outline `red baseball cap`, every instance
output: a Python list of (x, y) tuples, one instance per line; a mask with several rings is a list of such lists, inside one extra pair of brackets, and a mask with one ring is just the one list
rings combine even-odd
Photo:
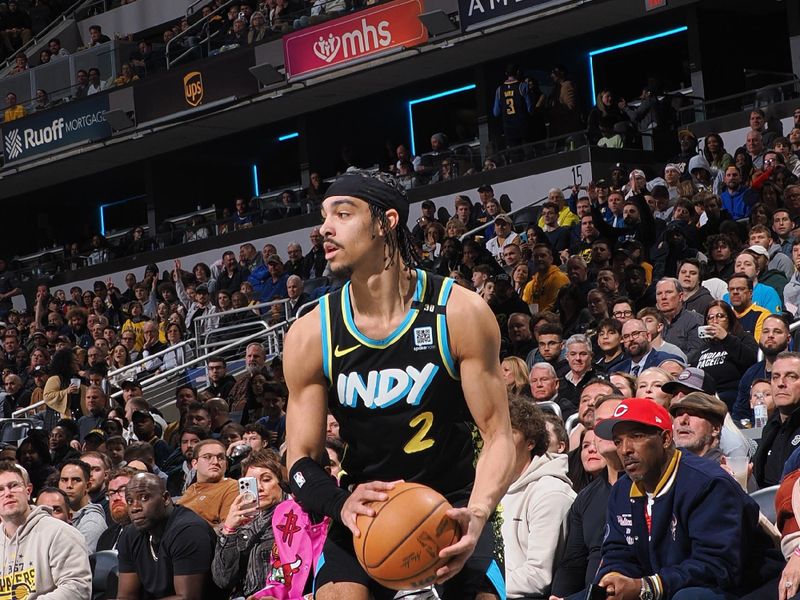
[(616, 424), (623, 422), (630, 422), (637, 423), (663, 430), (670, 430), (672, 426), (672, 420), (668, 411), (659, 404), (651, 400), (642, 398), (630, 398), (622, 401), (615, 410), (612, 417), (598, 421), (594, 429), (597, 436), (603, 439), (613, 440), (613, 429)]

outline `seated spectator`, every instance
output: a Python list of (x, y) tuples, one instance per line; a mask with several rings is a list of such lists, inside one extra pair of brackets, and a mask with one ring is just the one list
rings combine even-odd
[(89, 33), (90, 39), (87, 45), (89, 47), (93, 47), (111, 41), (109, 37), (102, 33), (102, 29), (100, 25), (91, 25), (89, 28)]
[(95, 94), (108, 88), (108, 82), (101, 79), (101, 75), (99, 69), (93, 67), (88, 70), (89, 82), (86, 92), (86, 96)]
[(130, 524), (129, 510), (125, 497), (128, 483), (137, 473), (132, 469), (123, 467), (117, 470), (111, 471), (108, 476), (107, 500), (109, 504), (109, 514), (111, 518), (111, 523), (98, 540), (97, 551), (108, 550), (117, 550), (117, 545), (124, 528)]
[(215, 527), (225, 520), (232, 504), (238, 494), (238, 486), (236, 481), (225, 477), (227, 462), (224, 445), (218, 440), (209, 439), (198, 442), (193, 451), (192, 466), (196, 471), (196, 482), (188, 487), (178, 503), (182, 506), (191, 509), (204, 519), (210, 525)]
[(69, 505), (69, 500), (66, 494), (62, 490), (52, 487), (44, 487), (36, 497), (36, 506), (45, 506), (49, 508), (53, 517), (69, 525), (73, 525), (71, 520), (72, 512)]
[(514, 313), (509, 316), (507, 324), (509, 344), (504, 354), (507, 356), (516, 356), (520, 358), (525, 358), (537, 346), (532, 336), (530, 315), (526, 313)]
[(576, 404), (568, 401), (565, 401), (559, 397), (559, 390), (560, 382), (552, 365), (546, 362), (534, 363), (530, 370), (529, 379), (531, 395), (535, 402), (553, 402), (559, 405), (562, 419), (567, 417), (576, 412), (577, 408)]
[(49, 94), (43, 89), (37, 89), (36, 94), (35, 102), (33, 108), (34, 112), (39, 112), (48, 109), (53, 106), (54, 102), (51, 102)]
[(679, 347), (688, 358), (690, 362), (694, 362), (700, 350), (700, 341), (697, 328), (703, 324), (703, 317), (697, 313), (685, 309), (683, 294), (680, 283), (676, 278), (668, 277), (660, 280), (656, 285), (656, 308), (668, 319), (668, 324), (663, 334), (663, 340)]
[(680, 284), (683, 296), (684, 306), (687, 310), (693, 311), (699, 314), (705, 314), (705, 310), (712, 301), (714, 299), (706, 288), (701, 285), (702, 278), (701, 275), (702, 271), (700, 262), (696, 259), (692, 258), (686, 258), (681, 261), (678, 266), (678, 273), (677, 277)]
[(105, 514), (101, 506), (91, 502), (88, 490), (91, 470), (88, 464), (80, 460), (72, 459), (63, 462), (60, 466), (58, 487), (68, 496), (72, 513), (72, 525), (82, 534), (90, 554), (94, 552), (100, 536), (107, 527)]
[(132, 527), (126, 527), (118, 541), (119, 559), (119, 581), (117, 597), (124, 600), (144, 597), (157, 598), (175, 597), (177, 591), (186, 596), (203, 600), (215, 600), (223, 596), (211, 579), (210, 569), (214, 553), (215, 535), (211, 528), (191, 510), (174, 505), (161, 479), (151, 474), (139, 472), (127, 484), (126, 495)]
[(645, 323), (650, 341), (650, 345), (654, 349), (674, 356), (685, 362), (687, 359), (683, 351), (677, 346), (663, 340), (663, 331), (668, 327), (668, 321), (660, 311), (651, 307), (640, 310), (636, 316)]
[(533, 248), (533, 262), (535, 270), (530, 282), (526, 286), (521, 299), (529, 305), (531, 313), (535, 313), (547, 310), (552, 310), (559, 290), (564, 286), (568, 285), (569, 279), (559, 268), (554, 265), (554, 257), (552, 249), (545, 244), (536, 244)]
[(155, 428), (155, 421), (152, 414), (147, 410), (134, 410), (131, 416), (131, 420), (133, 428), (133, 432), (137, 440), (150, 444), (153, 447), (155, 463), (162, 471), (172, 451), (166, 442), (156, 435)]
[(286, 283), (290, 274), (285, 273), (283, 262), (278, 255), (273, 255), (268, 257), (264, 266), (260, 266), (249, 275), (248, 280), (254, 287), (254, 292), (262, 303), (272, 301), (275, 297), (284, 298), (287, 296)]
[(502, 359), (501, 366), (503, 375), (509, 394), (528, 396), (530, 395), (530, 387), (528, 381), (529, 372), (524, 360), (513, 356)]
[(496, 235), (486, 242), (486, 250), (496, 259), (498, 263), (502, 263), (503, 251), (506, 246), (513, 243), (518, 243), (519, 237), (513, 229), (513, 219), (501, 213), (494, 218), (494, 230)]
[(78, 99), (85, 98), (87, 95), (89, 84), (89, 75), (87, 70), (83, 69), (79, 69), (76, 73), (76, 83), (73, 90), (72, 97), (74, 99)]
[(18, 102), (16, 94), (10, 92), (6, 94), (5, 102), (7, 107), (4, 111), (3, 116), (3, 122), (7, 123), (26, 116), (28, 111)]
[(16, 453), (16, 461), (25, 468), (28, 473), (32, 489), (31, 493), (35, 497), (46, 484), (48, 480), (57, 470), (52, 465), (47, 436), (43, 431), (33, 430), (20, 443)]
[(591, 342), (584, 334), (575, 334), (565, 341), (566, 359), (570, 370), (565, 374), (563, 383), (560, 388), (560, 393), (562, 397), (577, 406), (585, 385), (597, 375), (593, 367), (593, 351)]
[(602, 353), (594, 360), (594, 365), (597, 370), (601, 372), (606, 372), (611, 371), (613, 367), (625, 360), (625, 356), (621, 342), (621, 338), (622, 326), (618, 320), (614, 319), (603, 319), (598, 323), (597, 334), (597, 344)]
[(32, 25), (30, 15), (20, 8), (17, 0), (10, 0), (8, 3), (8, 9), (3, 16), (0, 33), (0, 37), (8, 53), (12, 54), (18, 49), (28, 43), (32, 36)]
[(60, 519), (50, 518), (51, 509), (40, 507), (31, 507), (29, 485), (25, 472), (11, 461), (1, 461), (0, 466), (0, 486), (3, 490), (4, 501), (0, 519), (4, 535), (0, 536), (0, 552), (7, 557), (13, 552), (15, 557), (25, 557), (25, 561), (13, 559), (5, 570), (5, 577), (18, 582), (28, 582), (27, 586), (19, 585), (17, 589), (35, 589), (37, 595), (44, 597), (58, 595), (75, 598), (91, 598), (92, 578), (85, 542), (79, 532)]
[(768, 310), (756, 305), (753, 301), (753, 281), (745, 273), (737, 272), (732, 275), (728, 283), (728, 300), (742, 329), (750, 334), (756, 339), (760, 339), (763, 325), (765, 320), (770, 314)]
[(671, 375), (662, 368), (654, 366), (646, 369), (641, 372), (637, 378), (636, 383), (635, 395), (655, 402), (666, 408), (670, 405), (673, 395), (668, 389), (664, 389), (673, 379)]
[(69, 51), (62, 47), (61, 42), (59, 38), (51, 38), (48, 43), (48, 48), (51, 53), (52, 57), (57, 58), (64, 57), (69, 55)]
[(231, 594), (249, 597), (264, 586), (270, 566), (263, 558), (270, 555), (274, 541), (272, 525), (272, 515), (276, 506), (285, 498), (283, 469), (278, 455), (270, 450), (260, 450), (249, 455), (242, 463), (242, 476), (255, 477), (258, 483), (258, 493), (257, 504), (243, 494), (237, 495), (225, 520), (217, 543), (211, 568), (214, 581), (221, 589), (231, 590)]
[(647, 328), (643, 321), (636, 319), (631, 319), (622, 326), (621, 340), (626, 353), (626, 359), (610, 368), (608, 372), (619, 372), (628, 373), (636, 377), (644, 370), (658, 365), (665, 360), (678, 357), (652, 349), (649, 339)]
[(525, 400), (512, 397), (509, 402), (512, 429), (515, 441), (514, 480), (502, 500), (504, 515), (502, 530), (506, 553), (506, 585), (509, 598), (520, 598), (532, 595), (545, 595), (549, 593), (556, 557), (560, 555), (567, 532), (567, 512), (575, 497), (567, 472), (567, 457), (562, 454), (547, 454), (548, 438), (542, 412), (534, 405)]
[(753, 474), (759, 487), (764, 487), (779, 484), (786, 460), (797, 446), (792, 444), (800, 433), (800, 391), (794, 382), (800, 379), (800, 354), (792, 352), (783, 352), (773, 360), (771, 374), (772, 398), (777, 410), (769, 419), (762, 432), (760, 444), (753, 460)]
[[(675, 449), (670, 415), (664, 408), (646, 400), (629, 399), (622, 402), (615, 413), (620, 415), (599, 422), (595, 430), (601, 438), (614, 441), (626, 472), (611, 491), (603, 552), (603, 563), (594, 581), (613, 596), (634, 597), (643, 589), (651, 595), (679, 600), (731, 597), (740, 597), (776, 576), (783, 567), (783, 560), (769, 536), (760, 526), (758, 506), (729, 475), (710, 462)], [(647, 505), (649, 495), (659, 495), (659, 502)], [(673, 530), (681, 543), (671, 541)]]
[(546, 202), (542, 207), (542, 223), (541, 228), (545, 235), (550, 246), (554, 251), (559, 253), (568, 249), (570, 241), (570, 231), (569, 226), (560, 226), (558, 220), (558, 205), (551, 202)]
[(717, 397), (699, 392), (693, 392), (672, 402), (669, 411), (673, 418), (673, 436), (677, 448), (691, 453), (698, 456), (707, 458), (718, 463), (723, 462), (724, 455), (720, 446), (724, 420), (727, 414), (727, 406)]
[(15, 63), (10, 75), (14, 75), (22, 73), (29, 69), (28, 58), (22, 51), (15, 56)]
[(705, 311), (705, 338), (701, 340), (703, 345), (696, 366), (712, 377), (716, 383), (718, 396), (731, 409), (736, 398), (740, 381), (745, 371), (756, 361), (758, 348), (753, 336), (742, 328), (733, 310), (727, 303), (720, 301), (713, 301)]
[(178, 436), (178, 447), (170, 459), (170, 464), (175, 465), (169, 475), (167, 482), (167, 489), (172, 497), (176, 499), (182, 496), (192, 483), (197, 471), (192, 466), (193, 452), (196, 445), (209, 437), (209, 433), (202, 428), (191, 425), (186, 425)]
[[(604, 470), (579, 492), (572, 505), (568, 517), (568, 534), (564, 547), (564, 552), (557, 565), (553, 581), (551, 598), (557, 598), (576, 593), (593, 582), (601, 562), (601, 548), (604, 536), (608, 499), (613, 485), (617, 482), (624, 467), (613, 443), (595, 435), (597, 450), (605, 460), (606, 466)], [(595, 422), (611, 418), (622, 399), (611, 394), (597, 397), (594, 406), (594, 418)], [(580, 593), (576, 598), (585, 598), (587, 593)]]

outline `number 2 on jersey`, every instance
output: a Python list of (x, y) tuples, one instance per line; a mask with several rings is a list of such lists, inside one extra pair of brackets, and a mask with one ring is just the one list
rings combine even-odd
[(433, 412), (427, 411), (417, 415), (409, 421), (409, 427), (414, 428), (421, 425), (416, 432), (404, 447), (404, 452), (410, 454), (426, 450), (434, 445), (434, 440), (425, 438), (432, 426), (433, 422)]

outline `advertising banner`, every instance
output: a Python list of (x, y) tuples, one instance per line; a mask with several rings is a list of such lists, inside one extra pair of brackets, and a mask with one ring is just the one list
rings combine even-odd
[(344, 66), (360, 59), (388, 51), (395, 48), (407, 48), (427, 42), (427, 30), (417, 17), (423, 12), (423, 0), (397, 0), (390, 3), (377, 6), (284, 36), (284, 64), (288, 78), (306, 77), (339, 66)]
[(230, 51), (204, 61), (175, 67), (167, 73), (140, 81), (134, 87), (134, 104), (137, 121), (141, 123), (195, 108), (208, 103), (232, 97), (243, 98), (256, 94), (258, 90), (258, 81), (249, 71), (255, 60), (253, 50)]
[(6, 163), (22, 160), (78, 143), (101, 140), (110, 137), (112, 133), (111, 126), (106, 122), (104, 114), (109, 110), (109, 102), (107, 93), (60, 105), (56, 108), (3, 124), (2, 129), (4, 159)]
[(551, 7), (566, 4), (575, 0), (459, 0), (459, 16), (461, 29), (465, 32), (479, 27), (483, 27), (518, 16), (542, 10)]

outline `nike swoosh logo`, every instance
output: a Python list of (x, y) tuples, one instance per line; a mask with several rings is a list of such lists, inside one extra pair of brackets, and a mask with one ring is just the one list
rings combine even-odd
[(340, 350), (338, 344), (334, 350), (334, 357), (338, 358), (342, 357), (352, 352), (361, 347), (361, 343), (352, 347), (344, 349), (345, 350)]

